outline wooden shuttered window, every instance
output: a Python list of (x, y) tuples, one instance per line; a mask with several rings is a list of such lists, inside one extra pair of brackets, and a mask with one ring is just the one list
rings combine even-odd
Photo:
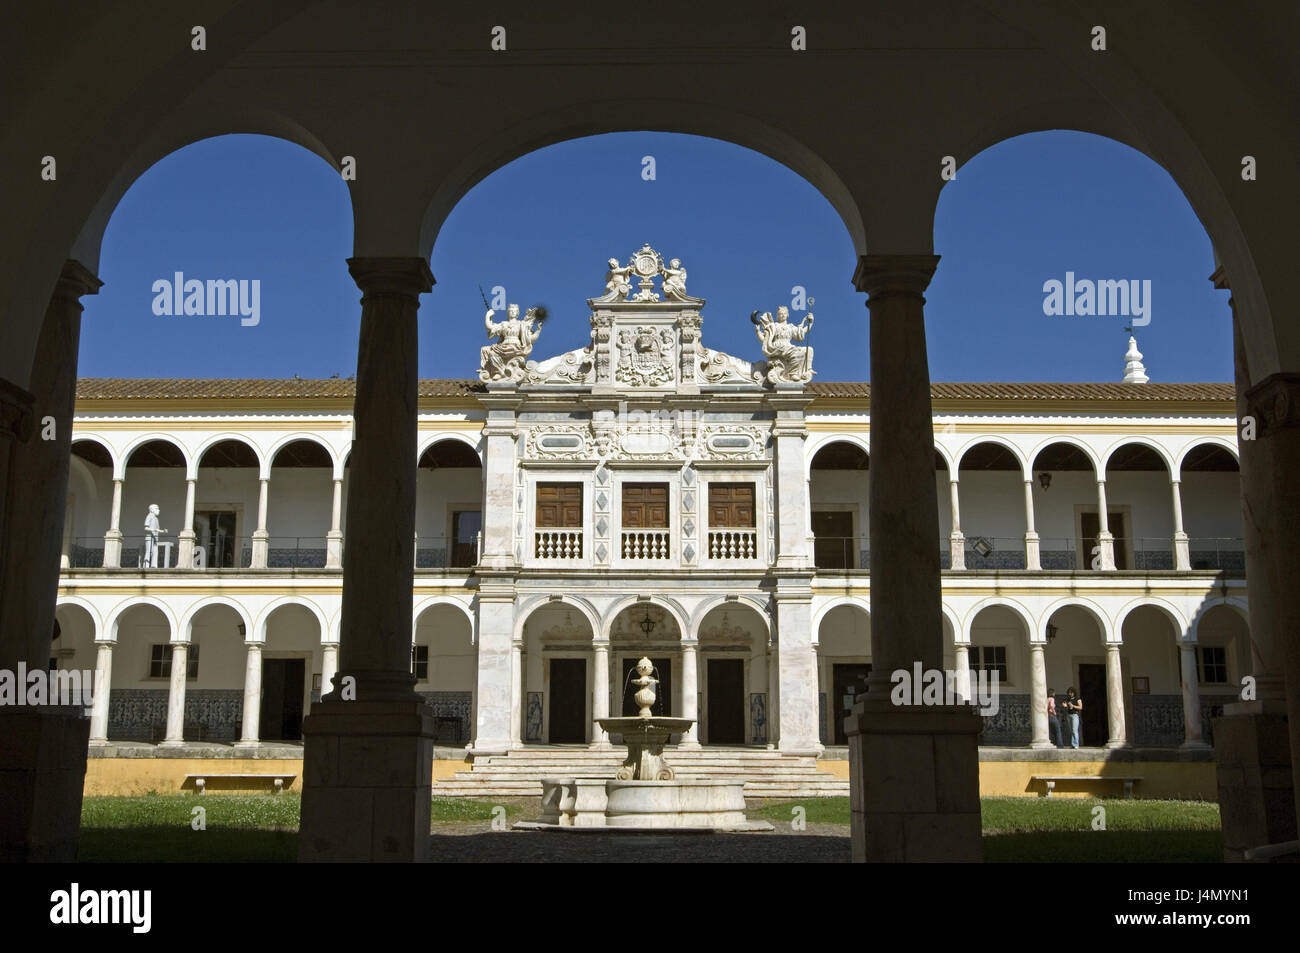
[(709, 524), (711, 528), (751, 528), (755, 526), (755, 485), (751, 483), (709, 483)]
[(624, 483), (622, 487), (622, 525), (624, 529), (665, 529), (669, 528), (668, 515), (668, 484)]
[(547, 528), (581, 528), (583, 524), (582, 517), (582, 483), (538, 483), (536, 489), (536, 527), (540, 529)]

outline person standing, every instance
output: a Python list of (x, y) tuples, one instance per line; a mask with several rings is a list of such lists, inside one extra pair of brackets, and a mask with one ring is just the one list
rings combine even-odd
[(1049, 738), (1055, 748), (1062, 748), (1061, 727), (1057, 711), (1054, 689), (1049, 688), (1047, 692), (1047, 701), (1046, 706), (1049, 730)]
[(1067, 694), (1062, 706), (1067, 717), (1068, 726), (1069, 744), (1072, 749), (1078, 749), (1080, 745), (1080, 723), (1083, 706), (1081, 697), (1077, 696), (1074, 687), (1072, 686), (1067, 689)]

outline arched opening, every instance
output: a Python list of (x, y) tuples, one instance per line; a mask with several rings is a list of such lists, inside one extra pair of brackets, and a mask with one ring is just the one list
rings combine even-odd
[(1137, 747), (1176, 747), (1185, 741), (1183, 719), (1184, 704), (1180, 670), (1179, 643), (1182, 634), (1166, 611), (1154, 605), (1141, 605), (1129, 612), (1122, 625), (1122, 661), (1128, 741)]
[[(166, 439), (152, 439), (134, 448), (124, 462), (122, 488), (121, 525), (126, 528), (116, 543), (120, 548), (119, 562), (113, 559), (111, 538), (106, 546), (105, 565), (146, 569), (175, 567), (178, 553), (174, 550), (183, 531), (186, 494), (185, 476), (186, 458), (178, 444)], [(147, 531), (146, 522), (155, 504), (158, 508), (156, 534)]]
[[(1066, 442), (1055, 442), (1037, 451), (1030, 467), (1034, 478), (1030, 486), (1039, 540), (1042, 569), (1100, 569), (1104, 566), (1099, 540), (1101, 525), (1099, 519), (1097, 474), (1091, 458), (1079, 446)], [(1123, 511), (1107, 508), (1107, 528), (1112, 535), (1123, 538), (1127, 535)], [(1126, 568), (1130, 565), (1123, 555), (1127, 550), (1117, 546), (1115, 568)]]
[[(1024, 508), (1018, 505), (1023, 485), (1023, 467), (1017, 454), (1005, 445), (985, 440), (965, 450), (958, 463), (961, 529), (964, 535), (964, 566), (970, 570), (1025, 569), (1027, 565), (1024, 532), (1026, 526)], [(1020, 535), (1005, 535), (1008, 529), (1018, 530)]]
[(246, 626), (238, 612), (223, 603), (202, 606), (191, 618), (187, 663), (195, 676), (192, 682), (187, 679), (184, 708), (184, 740), (227, 742), (232, 743), (240, 739), (243, 712)]
[(1029, 745), (1032, 739), (1031, 686), (1032, 677), (1029, 653), (1029, 636), (1024, 619), (1016, 611), (1005, 605), (990, 605), (980, 610), (971, 622), (967, 656), (972, 695), (977, 695), (981, 684), (991, 691), (993, 676), (997, 678), (997, 713), (985, 717), (980, 745), (1005, 747)]
[(192, 528), (194, 535), (194, 566), (208, 568), (262, 568), (267, 564), (264, 555), (266, 509), (260, 486), (258, 454), (251, 445), (239, 439), (223, 439), (204, 450), (198, 462), (197, 477), (188, 502), (188, 508), (192, 509)]
[(814, 540), (814, 566), (820, 571), (869, 569), (869, 454), (859, 444), (841, 440), (827, 443), (820, 447), (811, 461), (809, 480), (811, 523)]
[(1239, 500), (1241, 495), (1240, 472), (1237, 458), (1224, 446), (1217, 444), (1200, 444), (1189, 450), (1183, 457), (1181, 467), (1184, 522), (1188, 536), (1190, 567), (1194, 570), (1213, 570), (1245, 577), (1244, 533), (1240, 506), (1223, 506), (1225, 500)]
[(1223, 706), (1239, 700), (1244, 676), (1254, 674), (1248, 622), (1244, 611), (1236, 605), (1221, 604), (1212, 606), (1201, 615), (1194, 629), (1196, 644), (1194, 648), (1203, 737), (1206, 743), (1213, 744), (1213, 719), (1223, 714)]
[(84, 607), (71, 603), (61, 603), (56, 607), (54, 632), (51, 643), (50, 670), (73, 671), (90, 674), (93, 688), (93, 674), (97, 665), (97, 649), (95, 643), (98, 636), (95, 620)]
[(1125, 443), (1111, 452), (1105, 464), (1108, 504), (1122, 515), (1128, 536), (1113, 530), (1117, 569), (1127, 565), (1136, 569), (1169, 570), (1177, 568), (1173, 549), (1175, 533), (1174, 515), (1170, 502), (1170, 472), (1165, 460), (1150, 446), (1139, 443)]
[(819, 737), (824, 745), (848, 745), (848, 739), (845, 728), (845, 720), (851, 713), (856, 697), (867, 690), (867, 680), (871, 670), (871, 652), (870, 613), (858, 604), (846, 603), (832, 607), (821, 617), (817, 634), (817, 653), (819, 696)]
[[(1067, 605), (1059, 608), (1049, 617), (1046, 628), (1047, 642), (1045, 649), (1046, 679), (1049, 690), (1053, 690), (1060, 719), (1063, 747), (1101, 747), (1109, 741), (1108, 702), (1104, 632), (1098, 619), (1087, 609), (1078, 605)], [(1067, 702), (1070, 688), (1083, 709), (1078, 713), (1078, 744), (1072, 744)]]
[(114, 488), (112, 454), (98, 440), (73, 437), (71, 448), (68, 494), (64, 517), (62, 569), (100, 567), (104, 565), (105, 536), (110, 527), (111, 510), (104, 502), (113, 500)]
[[(158, 743), (164, 740), (167, 722), (173, 632), (171, 622), (159, 608), (151, 604), (143, 603), (129, 606), (116, 617), (116, 644), (113, 653), (107, 737), (109, 741)], [(198, 673), (196, 660), (188, 660), (187, 685), (192, 684)]]
[(300, 742), (302, 738), (302, 722), (314, 692), (329, 691), (321, 683), (323, 665), (322, 630), (317, 615), (304, 605), (288, 603), (274, 609), (265, 621), (265, 638), (261, 652), (261, 687), (258, 740)]
[(483, 496), (483, 476), (480, 458), (474, 448), (458, 438), (437, 439), (419, 457), (417, 479), (416, 530), (417, 538), (416, 569), (465, 569), (478, 564), (481, 545)]
[(698, 649), (698, 734), (701, 742), (712, 746), (766, 744), (771, 742), (768, 720), (770, 660), (767, 650), (767, 625), (754, 606), (733, 602), (713, 607), (700, 621), (697, 629)]
[(338, 492), (340, 508), (342, 501), (342, 486), (334, 487), (332, 458), (327, 448), (316, 440), (296, 439), (279, 448), (270, 462), (266, 524), (268, 536), (266, 566), (273, 568), (338, 568), (342, 563), (329, 560), (329, 534), (336, 526), (325, 508), (325, 501)]
[(518, 702), (522, 709), (524, 743), (583, 744), (592, 741), (593, 717), (594, 665), (592, 647), (594, 633), (586, 615), (575, 607), (563, 602), (548, 602), (529, 614), (523, 625), (522, 683), (524, 696)]
[(474, 699), (477, 676), (477, 647), (473, 641), (471, 622), (463, 609), (449, 604), (435, 604), (423, 610), (416, 619), (412, 660), (412, 669), (416, 679), (416, 688), (432, 709), (435, 721), (435, 743), (461, 745), (470, 741), (476, 718)]

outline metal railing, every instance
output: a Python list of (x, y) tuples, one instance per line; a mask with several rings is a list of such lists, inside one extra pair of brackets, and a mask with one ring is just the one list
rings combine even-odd
[(482, 533), (469, 540), (463, 540), (449, 536), (431, 537), (419, 536), (416, 540), (416, 561), (415, 565), (417, 569), (467, 569), (476, 566), (480, 561)]
[(995, 537), (976, 534), (967, 536), (964, 541), (964, 559), (967, 570), (1022, 570), (1027, 568), (1024, 537)]
[(869, 536), (847, 537), (814, 536), (813, 547), (813, 566), (820, 570), (865, 570), (870, 568)]
[(1239, 538), (1218, 538), (1196, 537), (1189, 539), (1189, 560), (1191, 570), (1210, 570), (1245, 573), (1244, 539)]

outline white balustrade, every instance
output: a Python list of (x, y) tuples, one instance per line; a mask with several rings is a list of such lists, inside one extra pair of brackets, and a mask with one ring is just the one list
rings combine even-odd
[(669, 530), (637, 530), (622, 532), (621, 556), (625, 559), (650, 560), (668, 560), (670, 555)]
[(757, 531), (753, 529), (711, 529), (708, 534), (708, 553), (710, 559), (721, 560), (749, 560), (756, 559), (758, 555), (757, 538)]
[(536, 531), (535, 536), (535, 558), (550, 560), (569, 560), (583, 558), (583, 531), (578, 529), (573, 530), (554, 530)]

